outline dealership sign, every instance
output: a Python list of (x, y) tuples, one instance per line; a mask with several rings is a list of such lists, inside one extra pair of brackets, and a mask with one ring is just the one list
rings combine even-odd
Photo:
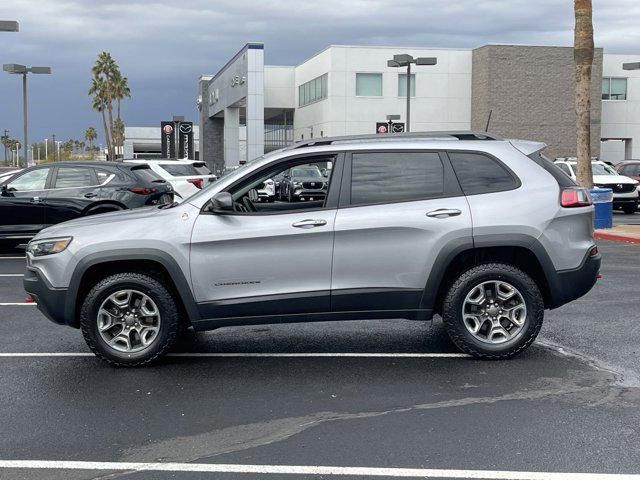
[(193, 126), (193, 122), (180, 122), (178, 128), (178, 157), (181, 158), (195, 159), (194, 151)]
[(165, 121), (161, 123), (161, 158), (182, 158), (195, 159), (193, 131), (193, 123), (182, 121)]
[(165, 121), (166, 122), (161, 122), (161, 156), (164, 158), (175, 158), (176, 156), (175, 132), (174, 123), (173, 121), (169, 122)]
[(401, 122), (395, 123), (391, 121), (384, 122), (376, 122), (376, 134), (397, 133), (403, 133), (405, 130), (405, 123)]

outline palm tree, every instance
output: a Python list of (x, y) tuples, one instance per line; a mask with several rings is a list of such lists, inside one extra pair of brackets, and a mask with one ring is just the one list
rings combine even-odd
[(109, 52), (102, 51), (98, 56), (92, 70), (95, 79), (99, 79), (103, 80), (102, 87), (103, 108), (107, 109), (109, 121), (108, 123), (109, 129), (106, 135), (110, 137), (107, 141), (110, 159), (115, 159), (115, 151), (113, 137), (113, 129), (114, 125), (112, 101), (114, 98), (112, 80), (118, 68)]
[(131, 98), (131, 93), (130, 89), (128, 85), (128, 81), (127, 77), (123, 77), (118, 69), (115, 69), (115, 74), (112, 80), (113, 88), (113, 97), (115, 98), (117, 107), (116, 112), (117, 113), (116, 117), (119, 121), (121, 118), (120, 111), (121, 113), (121, 101), (125, 98)]
[(97, 137), (97, 133), (94, 127), (89, 127), (85, 130), (84, 137), (87, 142), (88, 142), (90, 147), (94, 146), (93, 145), (94, 140), (95, 141)]
[(105, 133), (105, 138), (110, 158), (113, 158), (113, 152), (111, 142), (111, 133), (107, 125), (105, 113), (105, 109), (107, 105), (107, 98), (105, 82), (101, 76), (95, 76), (92, 80), (92, 84), (89, 90), (89, 95), (94, 95), (93, 99), (92, 108), (101, 113), (102, 120)]
[(591, 82), (592, 66), (594, 55), (594, 46), (592, 16), (592, 0), (574, 0), (575, 25), (574, 38), (574, 55), (576, 84), (575, 101), (577, 136), (577, 180), (580, 185), (586, 188), (593, 188), (593, 181), (591, 158)]

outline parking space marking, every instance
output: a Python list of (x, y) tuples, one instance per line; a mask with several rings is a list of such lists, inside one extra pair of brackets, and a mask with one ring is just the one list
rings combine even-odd
[(38, 305), (34, 302), (28, 302), (30, 303), (24, 302), (2, 302), (4, 303), (0, 303), (0, 306), (35, 306)]
[(403, 468), (346, 467), (332, 466), (265, 465), (175, 463), (109, 462), (17, 460), (0, 460), (0, 468), (28, 469), (67, 470), (147, 471), (182, 472), (258, 474), (327, 476), (331, 475), (342, 476), (414, 478), (477, 479), (496, 480), (640, 480), (640, 474), (611, 474), (589, 473), (508, 471)]
[[(315, 353), (286, 353), (220, 352), (221, 353), (213, 352), (209, 353), (205, 352), (178, 352), (166, 354), (170, 357), (203, 358), (226, 358), (231, 357), (250, 358), (263, 357), (284, 358), (331, 358), (335, 357), (350, 358), (472, 358), (472, 356), (464, 353), (361, 353), (357, 352), (351, 353), (327, 353), (323, 352)], [(79, 357), (94, 356), (94, 353), (81, 352), (2, 352), (0, 357)]]
[(26, 257), (22, 256), (23, 257), (17, 256), (11, 256), (3, 257), (5, 256), (0, 256), (0, 260), (9, 259), (26, 259)]
[(0, 274), (0, 277), (24, 277), (24, 274)]

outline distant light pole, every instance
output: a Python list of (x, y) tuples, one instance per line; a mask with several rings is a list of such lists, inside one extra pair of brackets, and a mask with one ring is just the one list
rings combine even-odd
[(45, 161), (48, 161), (48, 138), (45, 138)]
[(0, 20), (0, 32), (19, 32), (19, 23), (16, 21)]
[(24, 148), (24, 152), (25, 167), (29, 166), (28, 163), (28, 140), (27, 117), (27, 73), (40, 74), (51, 74), (51, 68), (39, 66), (28, 67), (18, 64), (3, 64), (3, 70), (11, 74), (21, 74), (23, 77), (23, 112)]
[(61, 159), (60, 154), (60, 146), (62, 142), (63, 141), (57, 141), (55, 142), (56, 146), (56, 154), (58, 162)]
[(395, 68), (402, 67), (407, 67), (406, 90), (406, 124), (405, 131), (410, 133), (410, 102), (411, 68), (411, 64), (426, 66), (437, 65), (437, 57), (421, 57), (415, 58), (408, 54), (399, 54), (393, 56), (393, 59), (387, 61), (387, 66)]

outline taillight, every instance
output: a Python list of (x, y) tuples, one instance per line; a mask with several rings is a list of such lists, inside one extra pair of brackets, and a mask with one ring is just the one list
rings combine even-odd
[(130, 187), (129, 191), (136, 194), (144, 195), (148, 195), (154, 193), (158, 191), (157, 188), (140, 187), (136, 186), (137, 187)]
[(561, 197), (561, 206), (567, 208), (571, 208), (588, 206), (592, 205), (592, 202), (588, 192), (585, 189), (573, 188), (562, 190)]
[(203, 178), (195, 178), (193, 179), (187, 179), (187, 182), (192, 184), (198, 188), (198, 189), (202, 189)]
[(599, 251), (597, 246), (595, 246), (591, 248), (588, 255), (590, 256), (588, 257), (593, 257), (597, 255), (598, 255)]

